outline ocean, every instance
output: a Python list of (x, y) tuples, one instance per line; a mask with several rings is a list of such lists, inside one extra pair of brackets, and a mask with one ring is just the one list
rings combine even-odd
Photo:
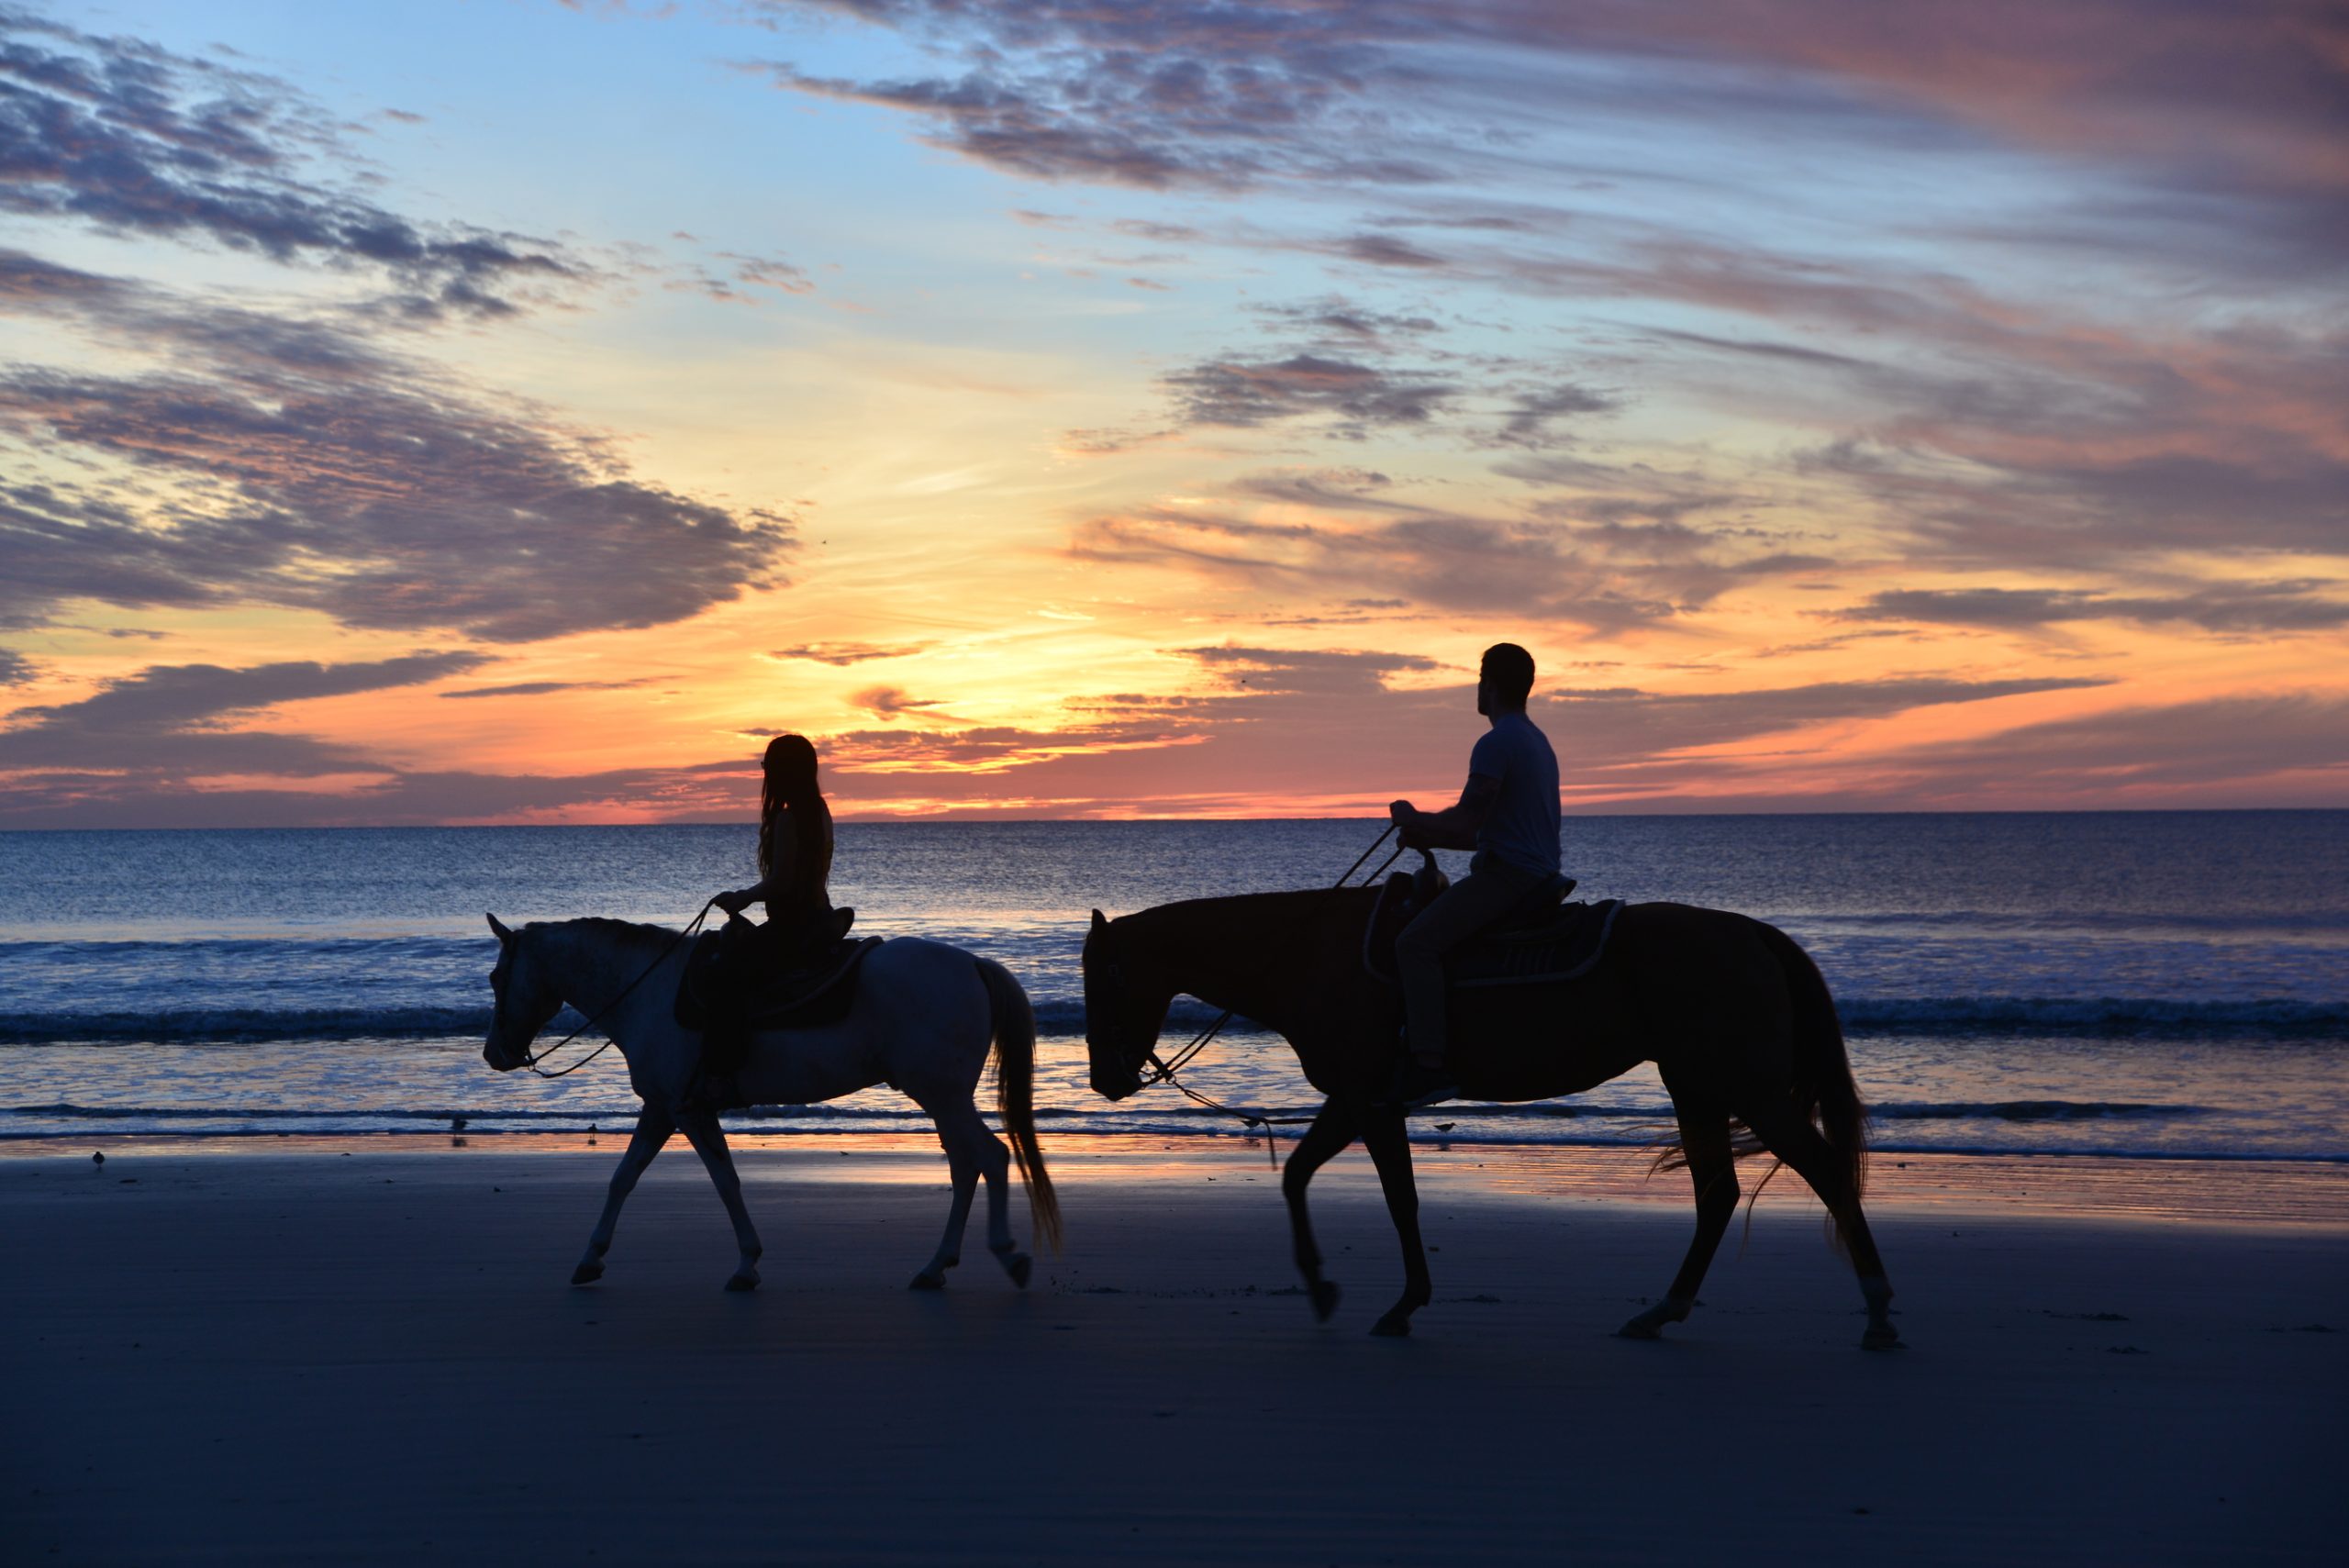
[[(1585, 898), (1672, 899), (1743, 911), (1782, 926), (1811, 951), (1834, 990), (1880, 1151), (2349, 1162), (2349, 811), (1573, 817), (1564, 826), (1564, 862)], [(637, 1108), (617, 1051), (561, 1081), (490, 1072), (480, 1060), (495, 951), (484, 911), (511, 923), (596, 914), (681, 926), (713, 891), (752, 880), (753, 831), (746, 825), (0, 833), (0, 1132), (20, 1149), (139, 1134), (252, 1137), (452, 1131), (480, 1138), (625, 1127)], [(1116, 915), (1172, 899), (1330, 884), (1372, 840), (1375, 821), (841, 824), (833, 892), (866, 933), (930, 935), (1001, 960), (1028, 987), (1040, 1016), (1039, 1107), (1043, 1136), (1239, 1137), (1240, 1129), (1160, 1087), (1113, 1107), (1086, 1088), (1078, 951), (1093, 906)], [(1451, 1106), (1414, 1125), (1454, 1141), (1642, 1145), (1668, 1121), (1668, 1099), (1648, 1068), (1577, 1096), (1530, 1106)], [(1239, 1027), (1185, 1073), (1226, 1104), (1286, 1113), (1317, 1101), (1278, 1039)], [(727, 1118), (737, 1130), (776, 1135), (928, 1131), (918, 1110), (885, 1087), (822, 1106), (759, 1106)], [(1212, 1014), (1183, 1001), (1168, 1027), (1178, 1040)]]

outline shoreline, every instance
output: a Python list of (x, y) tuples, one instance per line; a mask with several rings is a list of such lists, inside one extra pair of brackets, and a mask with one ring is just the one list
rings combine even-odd
[[(1871, 1158), (1866, 1202), (1870, 1214), (1970, 1214), (2190, 1225), (2270, 1226), (2349, 1233), (2349, 1160), (1878, 1151)], [(37, 1162), (88, 1162), (91, 1152), (106, 1151), (109, 1162), (181, 1158), (271, 1161), (351, 1156), (463, 1160), (586, 1156), (580, 1168), (607, 1172), (628, 1142), (625, 1129), (595, 1132), (457, 1132), (61, 1135), (0, 1140), (0, 1168)], [(1413, 1139), (1414, 1168), (1424, 1192), (1455, 1186), (1490, 1197), (1691, 1207), (1686, 1175), (1678, 1172), (1650, 1173), (1653, 1151), (1632, 1145), (1465, 1142), (1431, 1136)], [(1047, 1166), (1056, 1184), (1131, 1181), (1144, 1172), (1188, 1167), (1250, 1177), (1275, 1172), (1296, 1140), (1284, 1136), (1269, 1156), (1262, 1135), (1064, 1134), (1046, 1143)], [(738, 1162), (828, 1178), (892, 1183), (930, 1179), (943, 1163), (935, 1137), (915, 1133), (763, 1131), (755, 1127), (727, 1131)], [(1789, 1171), (1771, 1178), (1754, 1211), (1823, 1218), (1822, 1207)], [(1359, 1143), (1316, 1176), (1315, 1185), (1356, 1179), (1375, 1184), (1369, 1160)], [(1771, 1164), (1767, 1157), (1740, 1162), (1740, 1180), (1748, 1197)], [(662, 1161), (695, 1163), (681, 1134), (672, 1138)]]

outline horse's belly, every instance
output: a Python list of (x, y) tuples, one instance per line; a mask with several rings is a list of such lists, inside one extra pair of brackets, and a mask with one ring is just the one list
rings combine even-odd
[(1645, 1059), (1642, 1050), (1620, 1026), (1618, 989), (1602, 975), (1559, 984), (1494, 987), (1454, 991), (1451, 998), (1448, 1060), (1468, 1098), (1516, 1101), (1544, 1099), (1583, 1092), (1620, 1076)]
[(787, 1033), (758, 1036), (747, 1067), (739, 1079), (741, 1091), (754, 1103), (792, 1105), (821, 1103), (852, 1094), (882, 1081), (883, 1074), (876, 1065), (867, 1061), (844, 1031), (817, 1030), (804, 1034)]

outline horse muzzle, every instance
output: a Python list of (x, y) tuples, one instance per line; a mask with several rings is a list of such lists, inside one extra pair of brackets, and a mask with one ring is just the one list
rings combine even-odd
[(1094, 1092), (1112, 1102), (1121, 1101), (1139, 1092), (1142, 1085), (1139, 1064), (1130, 1062), (1114, 1064), (1097, 1062), (1092, 1067), (1089, 1076), (1089, 1084)]

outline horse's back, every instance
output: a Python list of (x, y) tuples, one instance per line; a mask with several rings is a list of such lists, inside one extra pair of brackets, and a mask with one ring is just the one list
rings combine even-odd
[(889, 938), (869, 954), (860, 969), (857, 995), (848, 1018), (851, 1024), (862, 1023), (893, 1031), (952, 1026), (973, 1015), (986, 1018), (990, 1006), (976, 955), (937, 939), (908, 935)]
[(1764, 921), (1736, 912), (1668, 901), (1626, 905), (1619, 917), (1613, 936), (1613, 960), (1640, 991), (1653, 995), (1675, 986), (1701, 995), (1769, 988), (1783, 976), (1780, 960), (1771, 938), (1780, 934)]
[(1733, 912), (1668, 901), (1626, 905), (1620, 912), (1597, 963), (1575, 980), (1454, 994), (1454, 1045), (1470, 1042), (1458, 1065), (1471, 1097), (1522, 1101), (1582, 1092), (1653, 1060), (1670, 1070), (1700, 1060), (1746, 1058), (1755, 1038), (1780, 1040), (1789, 1031), (1792, 1009), (1789, 984), (1765, 924)]

